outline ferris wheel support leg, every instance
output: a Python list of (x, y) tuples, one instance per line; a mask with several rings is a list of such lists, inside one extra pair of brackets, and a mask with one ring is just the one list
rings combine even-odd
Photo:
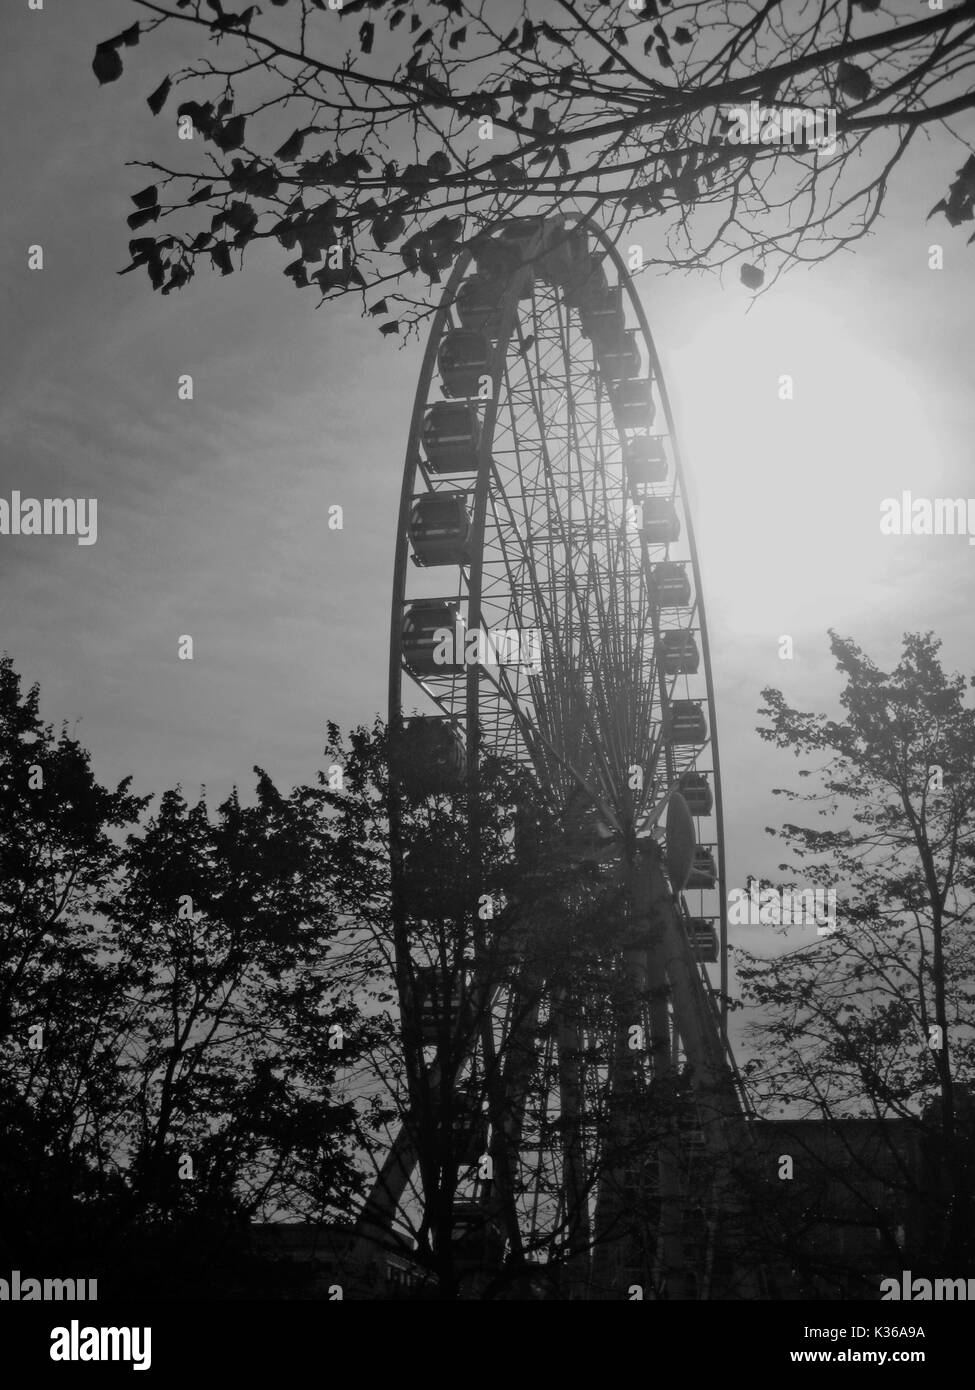
[[(633, 1023), (633, 1013), (647, 989), (647, 958), (645, 946), (624, 950), (622, 964), (628, 1002), (618, 1021), (611, 1068), (607, 1138), (608, 1157), (598, 1179), (593, 1260), (593, 1297), (597, 1299), (625, 1299), (630, 1283), (643, 1283), (650, 1277), (645, 1241), (636, 1237), (631, 1188), (647, 1148), (639, 1142), (635, 1109), (638, 1052), (630, 1047), (630, 1029)], [(645, 1188), (646, 1171), (640, 1171), (637, 1178), (641, 1193)]]
[(685, 1298), (690, 1296), (687, 1277), (687, 1264), (682, 1231), (683, 1196), (676, 1116), (669, 1112), (676, 1097), (673, 1035), (676, 1031), (669, 1003), (669, 988), (660, 944), (651, 933), (647, 956), (647, 978), (649, 999), (650, 1051), (653, 1080), (656, 1094), (661, 1098), (660, 1126), (663, 1131), (656, 1146), (656, 1161), (659, 1199), (659, 1221), (652, 1281), (655, 1288), (665, 1290), (668, 1298)]
[[(513, 1002), (517, 1022), (510, 1032), (501, 1068), (487, 1087), (492, 1133), (492, 1153), (494, 1173), (490, 1209), (502, 1225), (509, 1244), (509, 1259), (518, 1264), (525, 1255), (515, 1202), (515, 1177), (522, 1137), (530, 1074), (535, 1061), (540, 992), (537, 982), (525, 978)], [(501, 1240), (488, 1254), (495, 1264), (500, 1264)]]
[(755, 1300), (763, 1297), (761, 1262), (752, 1254), (746, 1254), (740, 1245), (749, 1229), (749, 1219), (732, 1166), (752, 1149), (752, 1137), (742, 1113), (720, 1031), (713, 1014), (686, 933), (677, 916), (669, 888), (657, 858), (649, 858), (648, 871), (638, 877), (645, 910), (653, 927), (660, 930), (665, 967), (685, 1053), (691, 1069), (694, 1094), (704, 1142), (713, 1166), (715, 1199), (719, 1217), (719, 1231), (725, 1231), (725, 1255), (735, 1262), (734, 1278), (729, 1280), (729, 1296)]
[(352, 1259), (353, 1265), (371, 1277), (371, 1281), (375, 1286), (377, 1258), (381, 1251), (390, 1245), (393, 1220), (405, 1190), (418, 1161), (418, 1153), (414, 1127), (408, 1118), (400, 1129), (384, 1162), (356, 1222)]
[(563, 1128), (562, 1143), (565, 1205), (565, 1218), (568, 1229), (566, 1244), (568, 1252), (564, 1293), (569, 1300), (583, 1297), (588, 1286), (591, 1236), (584, 1144), (580, 1128), (583, 1090), (582, 1068), (580, 1063), (581, 1035), (578, 1022), (568, 1017), (565, 1008), (566, 1001), (564, 994), (559, 1001), (559, 1020), (557, 1042), (561, 1116)]

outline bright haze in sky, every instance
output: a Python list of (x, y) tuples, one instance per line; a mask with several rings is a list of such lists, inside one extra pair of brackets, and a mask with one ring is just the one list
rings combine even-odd
[[(125, 160), (159, 156), (173, 136), (151, 117), (144, 98), (165, 69), (164, 47), (149, 42), (126, 56), (126, 77), (100, 90), (89, 67), (95, 43), (132, 19), (125, 3), (10, 10), (1, 98), (5, 148), (3, 398), (0, 414), (0, 494), (98, 498), (98, 543), (80, 547), (72, 537), (0, 537), (1, 642), (27, 683), (41, 682), (43, 717), (76, 731), (104, 782), (133, 774), (135, 791), (158, 793), (179, 782), (191, 798), (204, 783), (212, 804), (238, 782), (246, 798), (258, 763), (283, 787), (316, 774), (326, 718), (346, 726), (384, 712), (394, 531), (406, 436), (423, 343), (382, 339), (355, 299), (319, 309), (280, 274), (288, 255), (273, 243), (250, 247), (244, 273), (223, 278), (204, 267), (188, 287), (163, 299), (141, 274), (116, 275), (127, 262), (129, 195), (147, 180)], [(943, 638), (948, 669), (972, 667), (973, 550), (962, 536), (882, 536), (881, 503), (890, 496), (975, 497), (970, 351), (975, 249), (929, 212), (960, 162), (955, 148), (919, 141), (894, 177), (886, 217), (856, 251), (789, 274), (756, 302), (735, 277), (642, 275), (637, 282), (663, 362), (689, 478), (711, 636), (725, 787), (729, 885), (744, 884), (746, 873), (774, 875), (779, 852), (763, 831), (781, 815), (771, 787), (795, 782), (793, 761), (765, 747), (754, 732), (762, 686), (776, 685), (805, 710), (834, 706), (839, 683), (827, 650), (827, 627), (853, 637), (880, 665), (895, 663), (903, 630), (934, 628)], [(659, 248), (659, 231), (650, 220), (625, 240)], [(28, 246), (44, 245), (44, 271), (28, 271)], [(181, 635), (194, 636), (194, 661), (177, 659)], [(344, 507), (344, 530), (327, 528), (330, 505)], [(193, 376), (194, 400), (178, 399), (180, 375)], [(944, 245), (944, 269), (929, 269), (929, 247)], [(784, 635), (793, 638), (793, 660), (779, 658)], [(781, 399), (782, 376), (792, 377), (793, 400)], [(758, 932), (744, 928), (740, 943), (757, 946)]]

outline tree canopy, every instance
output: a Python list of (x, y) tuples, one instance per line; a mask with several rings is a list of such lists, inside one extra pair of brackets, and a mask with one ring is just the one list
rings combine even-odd
[(143, 267), (162, 294), (184, 286), (202, 263), (229, 275), (243, 265), (245, 248), (262, 240), (277, 242), (290, 257), (283, 269), (292, 284), (331, 299), (356, 290), (384, 333), (408, 330), (428, 309), (430, 291), (464, 246), (498, 219), (534, 214), (587, 214), (635, 247), (631, 264), (703, 269), (737, 264), (744, 285), (757, 290), (790, 265), (825, 259), (870, 234), (881, 214), (896, 167), (913, 140), (933, 133), (958, 148), (960, 168), (932, 212), (955, 228), (975, 218), (975, 161), (963, 125), (974, 105), (975, 0), (923, 6), (904, 0), (820, 0), (810, 5), (654, 0), (469, 0), (277, 0), (236, 10), (218, 0), (132, 0), (134, 23), (99, 44), (92, 67), (101, 84), (123, 78), (127, 51), (164, 27), (187, 57), (146, 95), (152, 113), (174, 122), (171, 158), (136, 162), (150, 171), (152, 181), (133, 194), (129, 270)]
[(213, 816), (202, 799), (190, 806), (178, 788), (164, 793), (154, 814), (147, 815), (150, 798), (100, 786), (79, 743), (40, 721), (37, 686), (24, 693), (9, 658), (0, 665), (0, 1241), (13, 1268), (45, 1257), (50, 1267), (82, 1259), (89, 1274), (115, 1290), (134, 1277), (143, 1290), (186, 1295), (211, 1288), (217, 1266), (225, 1289), (240, 1288), (244, 1270), (219, 1264), (241, 1248), (248, 1220), (333, 1218), (351, 1211), (362, 1182), (352, 1156), (355, 1110), (341, 1095), (341, 1071), (368, 1040), (369, 1019), (318, 967), (337, 925), (325, 890), (323, 808), (315, 787), (282, 796), (259, 770), (253, 807), (230, 795)]
[(758, 1055), (745, 1069), (762, 1108), (839, 1123), (845, 1116), (909, 1122), (933, 1159), (937, 1179), (902, 1174), (905, 1192), (928, 1210), (928, 1230), (937, 1255), (970, 1258), (975, 1242), (973, 1139), (975, 1135), (975, 774), (975, 712), (966, 696), (969, 681), (943, 671), (937, 641), (931, 634), (907, 634), (900, 661), (890, 673), (879, 669), (852, 641), (832, 635), (832, 650), (845, 681), (842, 719), (795, 710), (777, 690), (766, 689), (762, 737), (804, 760), (798, 775), (809, 780), (809, 790), (780, 790), (788, 802), (810, 812), (812, 824), (789, 821), (768, 832), (786, 841), (792, 857), (779, 868), (796, 882), (832, 889), (837, 893), (837, 931), (814, 944), (766, 959), (745, 956), (740, 971), (747, 998), (764, 1013), (757, 1027)]

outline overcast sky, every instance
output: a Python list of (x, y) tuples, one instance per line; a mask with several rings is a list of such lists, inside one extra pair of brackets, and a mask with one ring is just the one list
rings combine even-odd
[[(352, 301), (316, 311), (314, 292), (294, 290), (280, 272), (288, 255), (272, 245), (249, 250), (246, 271), (224, 279), (204, 267), (187, 289), (162, 299), (141, 272), (125, 276), (129, 195), (149, 180), (123, 162), (164, 152), (176, 129), (151, 117), (144, 100), (166, 71), (165, 47), (153, 41), (127, 51), (124, 78), (100, 89), (89, 67), (95, 44), (133, 20), (124, 0), (49, 0), (42, 13), (6, 0), (2, 95), (4, 141), (2, 405), (0, 409), (0, 495), (97, 497), (98, 541), (86, 547), (66, 537), (0, 537), (1, 644), (27, 682), (40, 681), (44, 718), (73, 727), (106, 783), (133, 773), (137, 792), (206, 786), (213, 802), (238, 782), (247, 796), (257, 762), (282, 786), (315, 776), (327, 718), (346, 726), (384, 712), (389, 601), (396, 507), (421, 347), (382, 339)], [(762, 830), (780, 814), (770, 788), (792, 778), (796, 764), (762, 745), (754, 731), (761, 687), (775, 683), (806, 710), (833, 702), (840, 687), (827, 650), (827, 627), (854, 637), (880, 665), (894, 661), (904, 629), (936, 629), (950, 668), (973, 669), (974, 550), (963, 537), (890, 537), (879, 534), (880, 503), (887, 496), (974, 496), (972, 358), (975, 249), (941, 220), (924, 221), (962, 160), (946, 143), (920, 144), (896, 174), (885, 220), (855, 253), (789, 276), (754, 305), (735, 277), (641, 277), (638, 284), (664, 364), (690, 480), (711, 632), (725, 781), (729, 885), (772, 871), (780, 856)], [(44, 245), (44, 270), (27, 270), (27, 246)], [(779, 374), (794, 376), (795, 401), (778, 400)], [(192, 373), (196, 399), (179, 401), (177, 379)], [(179, 635), (194, 636), (195, 660), (178, 660)], [(331, 503), (344, 506), (345, 530), (327, 529)], [(927, 268), (931, 243), (944, 244), (944, 270)], [(795, 660), (779, 660), (781, 635), (794, 638)], [(640, 237), (655, 246), (660, 233), (648, 222)]]

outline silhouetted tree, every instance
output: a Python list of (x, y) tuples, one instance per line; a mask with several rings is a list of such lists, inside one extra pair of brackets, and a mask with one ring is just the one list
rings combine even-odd
[(110, 791), (93, 777), (88, 754), (64, 728), (58, 735), (40, 720), (38, 686), (24, 692), (9, 656), (0, 658), (0, 1243), (13, 1255), (28, 1243), (41, 1254), (56, 1240), (70, 1245), (76, 1233), (83, 1237), (90, 1205), (117, 1196), (107, 1121), (126, 1106), (125, 1080), (116, 1065), (117, 1041), (132, 1016), (104, 912), (123, 879), (118, 832), (133, 824), (148, 802), (129, 793), (129, 778)]
[(12, 663), (0, 662), (0, 1238), (15, 1268), (81, 1262), (86, 1277), (101, 1277), (106, 1292), (128, 1287), (174, 1296), (230, 1294), (247, 1290), (247, 1225), (252, 1219), (329, 1219), (352, 1210), (358, 1182), (351, 1154), (353, 1109), (335, 1095), (336, 1075), (368, 1040), (368, 1021), (320, 968), (335, 919), (324, 893), (327, 848), (320, 792), (302, 787), (283, 797), (259, 769), (256, 804), (246, 808), (233, 793), (212, 818), (204, 802), (189, 807), (178, 790), (165, 793), (155, 816), (120, 843), (151, 800), (100, 787), (78, 742), (40, 723), (36, 685), (23, 697)]
[[(832, 650), (845, 681), (842, 719), (796, 710), (774, 689), (765, 690), (763, 738), (807, 760), (799, 775), (812, 779), (813, 791), (778, 793), (814, 812), (819, 824), (786, 823), (772, 833), (786, 840), (794, 859), (779, 867), (804, 885), (836, 890), (838, 929), (815, 944), (767, 959), (745, 956), (740, 971), (747, 998), (764, 1012), (755, 1037), (759, 1057), (745, 1068), (762, 1108), (822, 1119), (841, 1137), (843, 1117), (901, 1118), (914, 1130), (922, 1164), (913, 1168), (892, 1144), (882, 1156), (850, 1153), (832, 1177), (854, 1195), (877, 1178), (881, 1159), (904, 1211), (920, 1212), (923, 1254), (939, 1276), (970, 1264), (973, 1252), (975, 1022), (975, 718), (962, 676), (945, 674), (933, 635), (907, 634), (899, 663), (890, 673), (878, 669), (852, 641), (832, 635)], [(905, 1248), (898, 1222), (877, 1212), (875, 1221), (888, 1262)]]

